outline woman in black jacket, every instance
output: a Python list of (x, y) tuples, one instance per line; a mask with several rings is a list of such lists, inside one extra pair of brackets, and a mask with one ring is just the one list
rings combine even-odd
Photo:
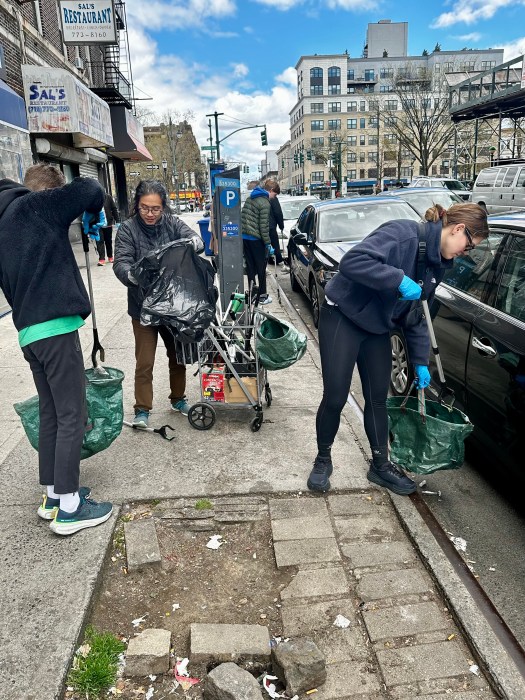
[(131, 317), (135, 340), (135, 412), (134, 425), (143, 428), (148, 427), (148, 421), (153, 402), (153, 370), (158, 337), (160, 335), (165, 345), (169, 362), (170, 390), (169, 398), (172, 410), (187, 415), (189, 408), (185, 398), (186, 378), (186, 368), (177, 361), (175, 342), (172, 333), (165, 326), (144, 326), (139, 322), (142, 300), (140, 290), (131, 273), (131, 267), (140, 260), (150, 251), (156, 250), (173, 241), (184, 239), (190, 240), (198, 253), (205, 249), (203, 243), (199, 235), (180, 219), (172, 215), (167, 204), (167, 192), (162, 183), (154, 180), (146, 180), (139, 183), (136, 190), (132, 217), (120, 226), (116, 239), (116, 246), (113, 270), (120, 281), (128, 287), (128, 313)]
[[(386, 404), (391, 371), (390, 331), (397, 326), (403, 327), (411, 360), (414, 366), (418, 389), (430, 384), (429, 363), (430, 343), (426, 323), (421, 314), (409, 314), (411, 307), (410, 301), (421, 298), (421, 286), (416, 283), (419, 253), (419, 223), (401, 220), (385, 223), (342, 257), (338, 273), (325, 287), (326, 299), (320, 314), (319, 335), (323, 380), (323, 396), (316, 418), (318, 453), (307, 483), (310, 490), (325, 492), (330, 488), (329, 478), (332, 473), (331, 448), (339, 427), (340, 415), (348, 396), (354, 367), (357, 361), (365, 401), (364, 425), (372, 454), (372, 462), (367, 475), (368, 480), (401, 495), (412, 493), (417, 485), (388, 459), (388, 422)], [(489, 235), (486, 212), (477, 204), (456, 204), (446, 210), (438, 204), (431, 208), (425, 214), (426, 259), (423, 286), (427, 299), (431, 300), (446, 268), (451, 266), (454, 258), (472, 249)]]

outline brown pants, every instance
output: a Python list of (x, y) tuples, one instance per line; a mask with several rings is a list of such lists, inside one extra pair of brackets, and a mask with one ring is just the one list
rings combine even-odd
[(177, 363), (174, 339), (170, 331), (162, 326), (144, 326), (136, 319), (131, 319), (135, 338), (135, 356), (136, 360), (135, 379), (135, 409), (141, 409), (151, 411), (153, 402), (153, 370), (158, 337), (160, 335), (165, 345), (169, 362), (170, 392), (169, 398), (172, 402), (185, 398), (186, 376), (186, 367)]

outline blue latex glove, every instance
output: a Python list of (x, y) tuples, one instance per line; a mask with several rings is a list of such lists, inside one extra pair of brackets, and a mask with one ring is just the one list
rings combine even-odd
[(420, 298), (422, 291), (421, 287), (415, 282), (410, 278), (405, 275), (403, 278), (401, 283), (398, 288), (401, 294), (400, 299), (405, 300), (416, 300)]
[(266, 244), (266, 250), (268, 254), (268, 256), (273, 256), (275, 252), (275, 251), (271, 244)]
[(429, 386), (431, 381), (431, 376), (427, 366), (415, 365), (414, 367), (416, 378), (416, 387), (419, 389), (423, 389)]
[(82, 217), (82, 224), (84, 233), (89, 236), (93, 240), (98, 241), (100, 238), (99, 232), (100, 228), (106, 226), (107, 222), (104, 210), (103, 208), (98, 214), (96, 214), (85, 212)]

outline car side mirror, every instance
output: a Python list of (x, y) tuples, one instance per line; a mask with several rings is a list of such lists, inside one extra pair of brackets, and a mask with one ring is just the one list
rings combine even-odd
[(295, 228), (295, 234), (293, 234), (293, 229), (292, 232), (292, 237), (296, 245), (307, 245), (309, 241), (307, 235), (301, 232), (298, 232)]

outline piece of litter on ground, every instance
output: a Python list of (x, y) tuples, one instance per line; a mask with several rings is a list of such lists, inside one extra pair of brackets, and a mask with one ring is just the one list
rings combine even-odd
[(312, 689), (308, 691), (306, 691), (306, 695), (308, 695), (318, 692), (318, 689)]
[(497, 570), (496, 569), (495, 567), (489, 567), (489, 569), (488, 570), (493, 572)]
[(148, 615), (148, 613), (147, 613), (143, 616), (132, 620), (132, 625), (135, 627), (137, 627), (145, 621)]
[(477, 676), (481, 675), (479, 673), (479, 667), (476, 665), (474, 664), (469, 667), (469, 671), (475, 675)]
[(150, 686), (145, 696), (145, 700), (151, 700), (154, 694), (154, 687), (152, 686)]
[(180, 604), (177, 603), (173, 603), (172, 606), (172, 611), (174, 611), (178, 609), (180, 609)]
[(220, 546), (224, 543), (219, 540), (223, 539), (221, 535), (213, 535), (208, 542), (207, 541), (206, 547), (213, 550), (218, 550)]
[(340, 628), (347, 628), (350, 626), (351, 622), (347, 618), (340, 614), (335, 618), (333, 625)]
[(425, 479), (420, 482), (419, 483), (420, 488), (426, 487), (427, 483), (426, 479)]
[(187, 669), (187, 667), (189, 663), (189, 658), (182, 658), (184, 659), (179, 659), (176, 664), (176, 675), (184, 677), (189, 677), (189, 673)]
[(269, 696), (273, 699), (285, 697), (285, 694), (279, 694), (276, 689), (276, 685), (272, 681), (278, 680), (277, 676), (272, 676), (265, 673), (262, 683), (264, 688), (267, 692)]
[(297, 695), (296, 695), (290, 700), (299, 700), (299, 696)]
[(447, 641), (449, 641), (453, 640), (456, 636), (454, 633), (452, 634), (451, 634), (447, 637)]
[(465, 539), (458, 537), (451, 536), (450, 538), (453, 544), (457, 551), (464, 552), (466, 552), (467, 547), (467, 543)]
[(257, 555), (255, 552), (253, 555), (253, 559), (257, 559)]
[(157, 676), (155, 675), (149, 675), (149, 677), (150, 681), (154, 682), (156, 680)]
[(421, 492), (422, 494), (431, 495), (436, 495), (439, 497), (441, 497), (441, 491), (434, 491), (426, 490), (422, 490)]

